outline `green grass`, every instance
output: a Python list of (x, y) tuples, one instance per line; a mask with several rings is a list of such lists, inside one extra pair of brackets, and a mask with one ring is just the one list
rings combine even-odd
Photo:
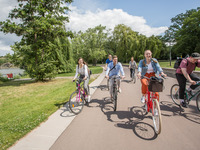
[[(1, 82), (0, 85), (0, 149), (6, 149), (12, 145), (18, 140), (28, 133), (36, 127), (42, 122), (44, 121), (61, 106), (68, 101), (70, 95), (75, 89), (75, 84), (69, 79), (56, 79), (46, 82), (22, 81), (15, 81)], [(94, 78), (89, 81), (92, 82)]]

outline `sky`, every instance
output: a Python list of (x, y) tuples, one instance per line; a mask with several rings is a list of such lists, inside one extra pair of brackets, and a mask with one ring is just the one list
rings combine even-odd
[[(71, 10), (68, 14), (70, 18), (70, 22), (65, 24), (67, 30), (77, 31), (84, 31), (88, 29), (88, 28), (92, 28), (101, 24), (109, 29), (113, 30), (116, 25), (120, 24), (124, 24), (132, 28), (132, 30), (136, 31), (147, 36), (148, 37), (152, 35), (163, 35), (168, 28), (171, 24), (171, 18), (172, 18), (181, 13), (185, 13), (186, 10), (195, 9), (200, 6), (200, 0), (74, 0), (73, 4), (67, 5)], [(3, 56), (8, 53), (14, 54), (10, 47), (15, 42), (20, 40), (21, 38), (13, 34), (5, 34), (0, 31), (0, 56)], [(17, 0), (0, 0), (0, 21), (6, 20), (9, 13), (17, 4)]]

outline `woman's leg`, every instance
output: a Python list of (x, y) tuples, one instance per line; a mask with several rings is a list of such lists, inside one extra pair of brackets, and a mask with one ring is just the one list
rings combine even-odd
[(84, 88), (87, 95), (90, 95), (89, 84), (89, 78), (87, 78), (84, 82)]

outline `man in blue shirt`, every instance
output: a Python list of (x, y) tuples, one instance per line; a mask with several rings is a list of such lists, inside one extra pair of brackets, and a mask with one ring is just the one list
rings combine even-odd
[(109, 54), (108, 59), (106, 61), (105, 70), (107, 70), (107, 67), (110, 62), (112, 62), (112, 56), (113, 55)]
[[(110, 78), (110, 84), (109, 82), (110, 88), (110, 94), (112, 99), (113, 84), (113, 81), (112, 76), (116, 75), (119, 76), (120, 76), (120, 72), (122, 76), (122, 80), (123, 79), (125, 78), (125, 74), (121, 63), (117, 61), (119, 60), (118, 59), (116, 55), (114, 56), (113, 57), (113, 62), (109, 63), (107, 69), (106, 73), (106, 77), (107, 79)], [(120, 83), (120, 79), (118, 77), (117, 81), (118, 87), (118, 91), (121, 93)]]

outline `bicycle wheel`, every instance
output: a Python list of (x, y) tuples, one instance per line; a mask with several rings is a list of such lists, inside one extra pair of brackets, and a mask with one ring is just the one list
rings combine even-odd
[(114, 111), (116, 111), (117, 105), (117, 88), (113, 88), (113, 96), (114, 102), (113, 100), (114, 106)]
[(76, 91), (72, 93), (69, 100), (69, 107), (72, 113), (73, 112), (74, 114), (78, 114), (82, 111), (84, 104), (84, 102), (82, 94), (79, 95), (78, 91)]
[(170, 95), (173, 101), (176, 105), (180, 106), (179, 95), (179, 85), (178, 84), (174, 84), (171, 88), (170, 93)]
[(161, 114), (159, 102), (158, 103), (157, 99), (153, 99), (152, 104), (153, 102), (152, 111), (152, 116), (155, 132), (156, 134), (160, 134), (161, 132), (161, 122), (162, 122), (161, 118)]
[(200, 112), (200, 93), (199, 93), (196, 98), (196, 103), (198, 111)]
[(109, 79), (107, 79), (107, 86), (109, 92)]

